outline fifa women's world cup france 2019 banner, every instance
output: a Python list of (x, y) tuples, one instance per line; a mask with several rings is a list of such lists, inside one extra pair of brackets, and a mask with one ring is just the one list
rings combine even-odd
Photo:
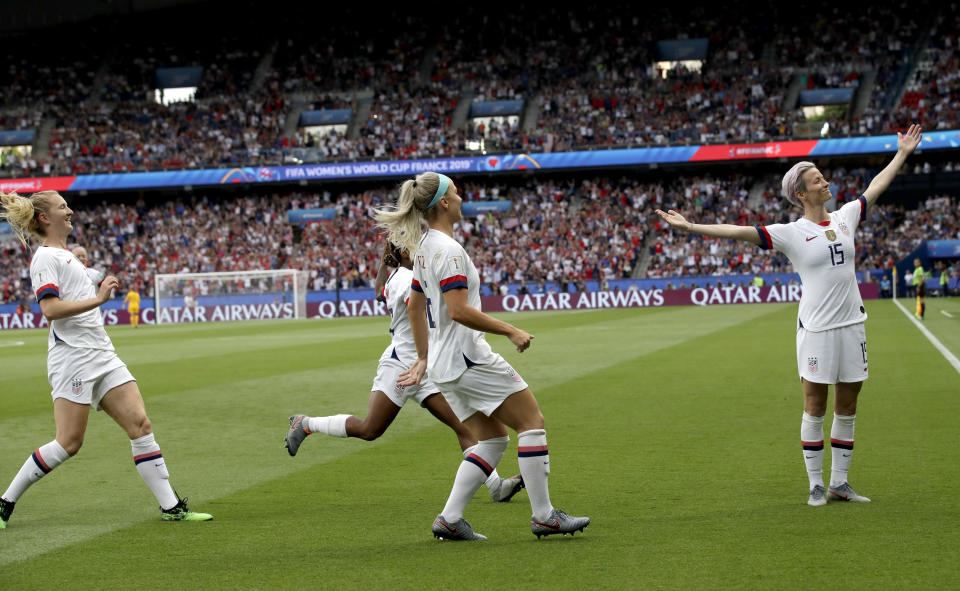
[[(707, 162), (780, 158), (814, 158), (825, 156), (892, 153), (897, 149), (897, 135), (791, 141), (772, 141), (763, 143), (635, 148), (549, 153), (524, 153), (429, 159), (333, 163), (127, 173), (2, 180), (0, 187), (5, 193), (14, 190), (25, 193), (48, 189), (61, 191), (137, 189), (163, 187), (202, 186), (243, 183), (306, 182), (315, 180), (402, 177), (432, 171), (453, 175), (473, 173), (506, 173), (527, 170), (593, 169), (692, 162)], [(960, 130), (925, 132), (920, 148), (926, 150), (960, 150)]]

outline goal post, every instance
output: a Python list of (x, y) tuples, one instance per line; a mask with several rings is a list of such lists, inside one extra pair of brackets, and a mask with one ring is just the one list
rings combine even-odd
[(306, 295), (308, 280), (308, 272), (292, 269), (194, 273), (158, 274), (154, 276), (155, 324), (286, 318), (306, 319)]

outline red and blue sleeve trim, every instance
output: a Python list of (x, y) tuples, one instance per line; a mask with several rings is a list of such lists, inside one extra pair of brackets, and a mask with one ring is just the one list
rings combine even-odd
[(862, 222), (866, 220), (867, 201), (862, 195), (857, 198), (861, 205), (861, 210), (859, 218), (859, 222)]
[(59, 291), (58, 287), (54, 284), (46, 284), (37, 290), (37, 302), (41, 301), (43, 298), (51, 296), (55, 297), (59, 297)]
[(761, 249), (768, 249), (772, 248), (772, 240), (766, 228), (759, 225), (755, 227), (758, 232), (760, 240), (760, 245), (759, 245)]
[(414, 279), (413, 278), (411, 286), (411, 289), (420, 293), (423, 293), (423, 290), (418, 280)]
[(468, 288), (467, 278), (462, 275), (455, 275), (440, 281), (440, 288), (443, 293), (453, 289), (460, 288)]

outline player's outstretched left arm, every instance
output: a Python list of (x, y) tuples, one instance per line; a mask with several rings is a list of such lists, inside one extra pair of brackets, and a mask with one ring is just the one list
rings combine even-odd
[(921, 127), (917, 123), (911, 126), (905, 134), (898, 132), (898, 150), (892, 161), (872, 180), (863, 195), (867, 202), (868, 207), (872, 206), (883, 192), (887, 189), (907, 158), (918, 146), (922, 139)]

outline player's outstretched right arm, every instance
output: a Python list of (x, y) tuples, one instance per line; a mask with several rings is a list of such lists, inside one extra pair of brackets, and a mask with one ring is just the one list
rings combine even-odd
[(66, 318), (78, 315), (100, 306), (110, 300), (112, 290), (118, 286), (118, 279), (113, 276), (108, 276), (102, 282), (96, 297), (79, 301), (64, 301), (57, 297), (46, 297), (39, 302), (42, 312), (48, 321)]
[(706, 236), (739, 240), (757, 245), (761, 244), (760, 236), (756, 228), (749, 226), (743, 226), (727, 224), (695, 224), (688, 221), (679, 213), (673, 210), (665, 212), (657, 208), (656, 213), (672, 227), (676, 229)]

